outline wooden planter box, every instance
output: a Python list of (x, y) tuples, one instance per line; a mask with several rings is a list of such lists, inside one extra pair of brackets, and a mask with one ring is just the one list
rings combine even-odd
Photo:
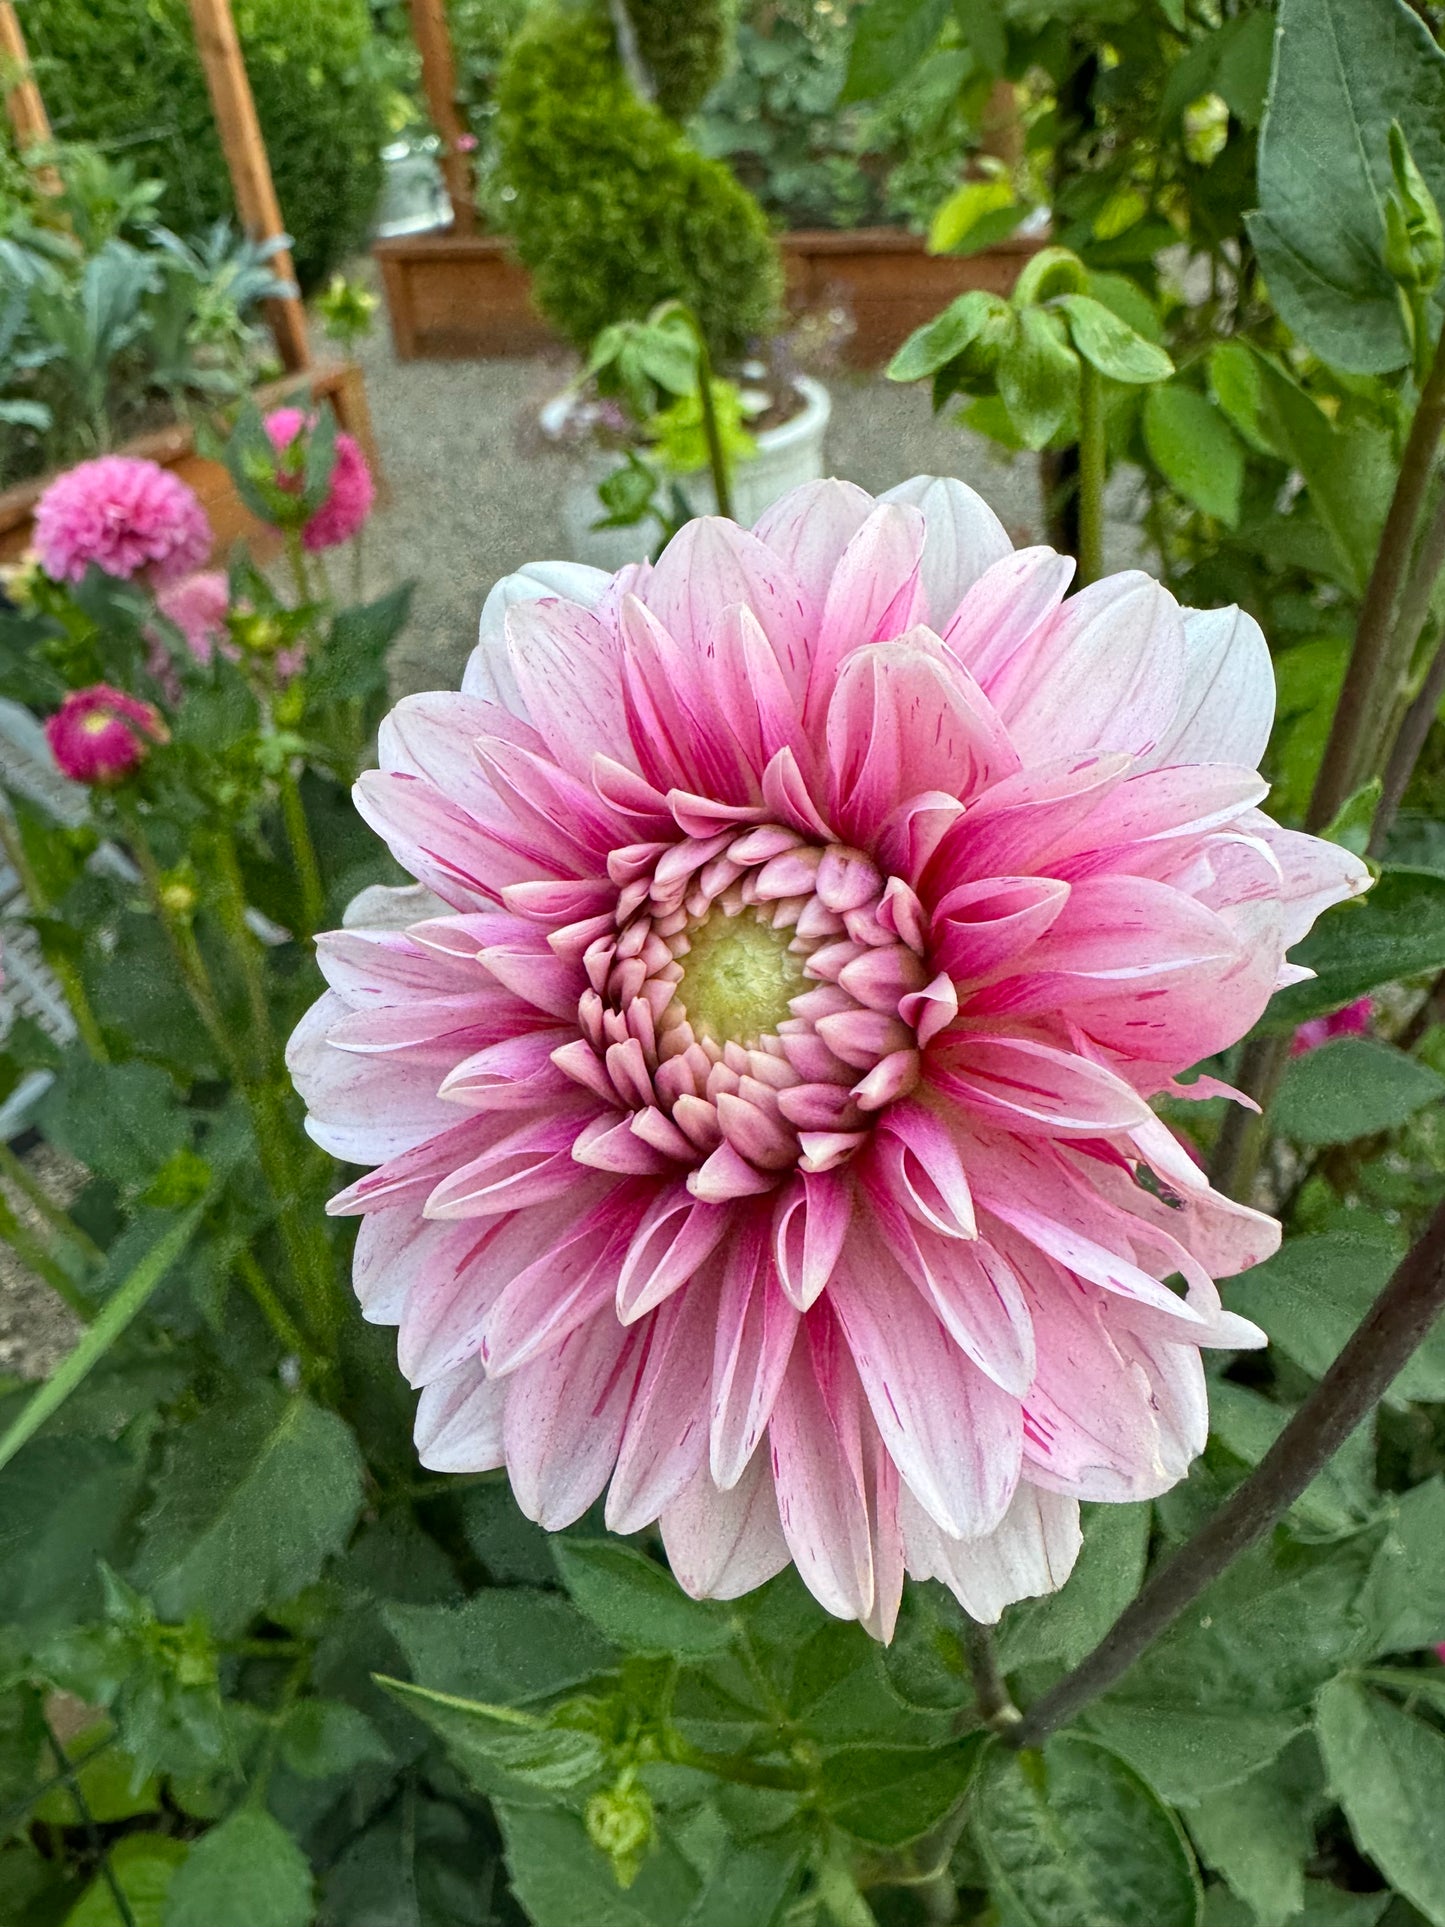
[[(927, 255), (922, 239), (897, 228), (849, 230), (802, 230), (779, 235), (792, 310), (840, 309), (854, 328), (841, 352), (852, 365), (865, 369), (885, 363), (909, 333), (960, 293), (975, 287), (1007, 294), (1023, 263), (1041, 242), (1014, 238), (967, 258)], [(372, 249), (382, 274), (397, 358), (475, 358), (535, 354), (559, 339), (531, 306), (529, 276), (500, 236), (460, 235), (445, 229), (379, 240)]]
[[(280, 551), (281, 539), (277, 531), (257, 521), (243, 505), (225, 467), (196, 453), (194, 431), (188, 424), (178, 423), (135, 439), (116, 452), (151, 459), (175, 473), (194, 490), (206, 510), (215, 533), (215, 554), (223, 557), (234, 542), (245, 537), (255, 556), (264, 559)], [(358, 440), (379, 483), (381, 478), (362, 373), (355, 363), (327, 363), (262, 386), (252, 396), (263, 412), (309, 394), (331, 401), (339, 426)], [(53, 477), (46, 474), (0, 493), (0, 562), (16, 561), (31, 544), (35, 505)]]

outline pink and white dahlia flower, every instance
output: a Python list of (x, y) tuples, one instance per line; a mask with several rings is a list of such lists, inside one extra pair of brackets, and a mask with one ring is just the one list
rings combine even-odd
[(1064, 1581), (1079, 1544), (1077, 1501), (1146, 1499), (1180, 1480), (1207, 1435), (1201, 1347), (1260, 1343), (1214, 1286), (1276, 1248), (1275, 1223), (1217, 1194), (1148, 1102), (1255, 1023), (1316, 913), (1366, 885), (1364, 865), (1259, 813), (1274, 686), (1261, 631), (1239, 611), (1187, 612), (1144, 573), (1121, 573), (1064, 600), (1073, 564), (1043, 547), (1015, 552), (991, 510), (959, 481), (917, 478), (877, 500), (839, 481), (794, 491), (749, 532), (716, 518), (686, 525), (651, 569), (537, 565), (493, 589), (461, 693), (412, 696), (392, 711), (357, 806), (424, 891), (318, 943), (330, 988), (295, 1032), (290, 1059), (319, 1143), (369, 1170), (332, 1202), (362, 1215), (354, 1282), (366, 1317), (399, 1326), (399, 1364), (417, 1387), (420, 1458), (440, 1471), (506, 1467), (522, 1509), (550, 1529), (572, 1522), (608, 1486), (606, 1520), (626, 1533), (657, 1522), (680, 1583), (695, 1595), (738, 1596), (791, 1562), (826, 1609), (889, 1636), (905, 1572), (942, 1579), (978, 1619)]
[(139, 576), (156, 586), (167, 583), (206, 562), (213, 543), (213, 531), (197, 495), (175, 475), (149, 459), (114, 455), (84, 462), (57, 477), (40, 497), (35, 513), (35, 547), (42, 567), (51, 580), (79, 582), (93, 563), (107, 575), (124, 580)]
[(165, 742), (169, 736), (163, 718), (153, 705), (109, 685), (99, 684), (68, 692), (58, 710), (45, 720), (44, 733), (59, 771), (70, 780), (91, 785), (108, 786), (122, 781), (145, 761), (152, 743)]

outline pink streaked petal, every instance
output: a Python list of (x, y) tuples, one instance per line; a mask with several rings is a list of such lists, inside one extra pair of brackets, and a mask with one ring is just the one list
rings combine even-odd
[(1129, 571), (1083, 588), (1012, 656), (989, 684), (990, 696), (1024, 761), (1091, 749), (1147, 754), (1163, 739), (1179, 704), (1184, 658), (1183, 622), (1177, 603), (1161, 586), (1139, 571)]
[(786, 1568), (790, 1551), (781, 1529), (768, 1453), (758, 1452), (734, 1488), (720, 1491), (704, 1467), (661, 1513), (660, 1528), (668, 1559), (679, 1585), (692, 1597), (731, 1599), (750, 1592)]
[(518, 1212), (490, 1222), (445, 1223), (437, 1228), (447, 1235), (428, 1240), (426, 1262), (414, 1271), (398, 1334), (398, 1365), (413, 1386), (425, 1385), (463, 1361), (480, 1355), (480, 1337), (491, 1307), (510, 1280), (544, 1253), (556, 1234), (556, 1223), (544, 1212)]
[(574, 1100), (555, 1105), (519, 1125), (441, 1181), (427, 1198), (425, 1210), (428, 1217), (447, 1218), (488, 1216), (545, 1203), (575, 1186), (579, 1180), (572, 1149), (579, 1131), (594, 1110), (590, 1100), (580, 1093)]
[(937, 1113), (919, 1100), (906, 1099), (893, 1106), (878, 1121), (870, 1151), (870, 1176), (887, 1189), (904, 1211), (915, 1220), (942, 1235), (970, 1239), (978, 1235), (972, 1195), (958, 1145)]
[(900, 635), (923, 620), (924, 599), (919, 572), (927, 532), (922, 515), (910, 506), (877, 504), (848, 544), (831, 578), (813, 649), (805, 712), (810, 728), (827, 713), (841, 663), (854, 648)]
[(797, 1333), (798, 1314), (781, 1289), (768, 1246), (764, 1220), (754, 1214), (736, 1229), (721, 1262), (721, 1280), (711, 1352), (709, 1462), (713, 1481), (724, 1490), (736, 1484), (753, 1457), (771, 1416)]
[(520, 716), (525, 712), (514, 679), (505, 633), (508, 611), (524, 602), (541, 598), (561, 598), (589, 609), (604, 603), (613, 580), (604, 571), (585, 565), (562, 561), (536, 562), (496, 583), (486, 597), (479, 625), (479, 641), (467, 664), (462, 681), (463, 692), (501, 704)]
[[(787, 566), (801, 593), (804, 636), (812, 638), (821, 622), (831, 580), (848, 545), (873, 511), (874, 499), (852, 483), (831, 479), (806, 484), (787, 493), (766, 511), (753, 531)], [(785, 664), (790, 687), (799, 699), (806, 689), (808, 658), (802, 655), (797, 663)]]
[(431, 692), (404, 697), (384, 719), (378, 731), (378, 758), (382, 772), (421, 778), (461, 808), (486, 821), (494, 815), (496, 804), (491, 787), (476, 759), (474, 745), (480, 736), (499, 733), (534, 751), (546, 748), (541, 738), (530, 727), (496, 704), (449, 692)]
[(732, 1217), (720, 1205), (698, 1202), (680, 1182), (662, 1188), (640, 1218), (618, 1277), (616, 1311), (620, 1322), (631, 1325), (684, 1285), (701, 1268), (729, 1229)]
[(659, 1176), (674, 1173), (677, 1168), (675, 1160), (632, 1130), (633, 1114), (610, 1112), (594, 1118), (577, 1134), (571, 1153), (577, 1164), (626, 1176)]
[(334, 992), (325, 992), (298, 1025), (287, 1045), (286, 1064), (308, 1108), (307, 1133), (335, 1156), (354, 1163), (379, 1163), (407, 1152), (450, 1127), (446, 1106), (437, 1096), (437, 1087), (455, 1060), (455, 1052), (429, 1045), (393, 1059), (388, 1055), (365, 1056), (337, 1049), (330, 1041), (331, 1030), (352, 1015)]
[(392, 1210), (378, 1210), (362, 1218), (354, 1249), (352, 1286), (366, 1322), (382, 1326), (399, 1325), (412, 1284), (427, 1268), (435, 1252), (458, 1239), (457, 1227), (437, 1225), (423, 1219), (410, 1207), (402, 1206)]
[(443, 956), (418, 944), (405, 933), (389, 930), (341, 929), (316, 936), (317, 961), (329, 986), (354, 1009), (376, 1009), (408, 1004), (415, 999), (431, 1000), (474, 993), (486, 979), (466, 961)]
[(413, 1435), (422, 1467), (442, 1473), (467, 1473), (493, 1470), (504, 1463), (503, 1430), (506, 1389), (488, 1380), (478, 1361), (468, 1360), (424, 1388), (419, 1399)]
[(600, 1494), (615, 1464), (641, 1357), (641, 1337), (637, 1328), (622, 1328), (608, 1310), (570, 1332), (561, 1342), (508, 1378), (504, 1431), (506, 1461), (515, 1497), (523, 1513), (551, 1532), (561, 1530), (575, 1521)]
[(909, 995), (900, 1001), (899, 1014), (915, 1031), (920, 1048), (924, 1048), (957, 1018), (959, 1007), (957, 991), (951, 979), (941, 972), (919, 991)]
[(404, 1004), (349, 1010), (343, 1008), (330, 1025), (328, 1037), (333, 1048), (362, 1055), (417, 1049), (430, 1056), (426, 1047), (440, 1044), (440, 1040), (465, 1040), (456, 1048), (463, 1048), (472, 1031), (491, 1032), (490, 989), (484, 982), (458, 997), (430, 999), (415, 998)]
[(737, 805), (756, 801), (755, 776), (739, 743), (701, 681), (703, 646), (701, 637), (677, 641), (648, 606), (635, 597), (627, 597), (621, 607), (623, 695), (630, 740), (640, 769), (649, 782), (665, 791), (678, 788)]
[(420, 1211), (428, 1194), (438, 1181), (502, 1136), (510, 1119), (481, 1115), (467, 1118), (410, 1149), (387, 1160), (332, 1197), (327, 1206), (328, 1215), (354, 1215), (405, 1203)]
[(1060, 604), (1076, 569), (1073, 560), (1044, 547), (1025, 548), (995, 561), (969, 590), (953, 615), (938, 625), (946, 645), (968, 668), (986, 690), (991, 690), (1010, 659), (1029, 645), (1035, 633), (1047, 624)]
[(544, 754), (537, 754), (487, 734), (477, 738), (476, 757), (516, 828), (513, 834), (521, 848), (539, 853), (566, 878), (596, 881), (604, 877), (607, 854), (631, 831), (626, 821), (600, 802), (590, 784), (568, 773)]
[(956, 478), (919, 475), (882, 493), (878, 501), (913, 506), (924, 515), (926, 530), (920, 577), (926, 603), (922, 618), (940, 631), (954, 616), (967, 593), (993, 565), (1013, 554), (1013, 546), (1000, 520), (980, 495)]
[(835, 1274), (829, 1294), (880, 1435), (905, 1484), (939, 1526), (952, 1536), (976, 1536), (994, 1529), (1006, 1511), (1019, 1477), (1022, 1445), (1018, 1402), (971, 1365), (920, 1294), (912, 1289), (882, 1246), (870, 1238), (851, 1247)]
[(1262, 814), (1250, 813), (1237, 825), (1265, 841), (1279, 864), (1283, 879), (1284, 943), (1286, 950), (1301, 940), (1324, 909), (1364, 893), (1373, 881), (1366, 865), (1351, 852), (1331, 841), (1282, 828)]
[(1107, 796), (1083, 823), (1057, 841), (1049, 859), (1066, 875), (1087, 874), (1090, 867), (1132, 868), (1130, 845), (1145, 845), (1138, 855), (1146, 860), (1159, 854), (1151, 847), (1164, 840), (1194, 838), (1239, 820), (1267, 793), (1267, 783), (1253, 771), (1219, 764), (1149, 770), (1127, 778)]
[(981, 1538), (952, 1539), (944, 1535), (907, 1491), (900, 1496), (899, 1511), (909, 1573), (916, 1579), (938, 1579), (952, 1591), (970, 1617), (983, 1624), (995, 1624), (1006, 1606), (1018, 1600), (1057, 1592), (1070, 1575), (1082, 1543), (1077, 1500), (1048, 1492), (1021, 1480), (1005, 1518), (993, 1532)]
[(526, 920), (549, 926), (571, 927), (580, 922), (601, 919), (606, 926), (611, 924), (611, 913), (616, 900), (616, 889), (608, 881), (547, 879), (504, 886), (500, 900), (509, 912)]
[(979, 1111), (1004, 1128), (1030, 1135), (1076, 1136), (1147, 1127), (1158, 1122), (1132, 1087), (1098, 1063), (1034, 1040), (957, 1032), (941, 1048), (930, 1071), (930, 1082), (967, 1107)]
[(762, 794), (771, 815), (805, 835), (815, 835), (825, 840), (831, 839), (833, 832), (827, 821), (818, 810), (795, 756), (786, 747), (775, 755), (763, 773)]
[(532, 722), (556, 761), (578, 778), (589, 779), (593, 754), (597, 752), (626, 759), (630, 751), (620, 685), (619, 645), (615, 632), (589, 611), (570, 602), (547, 599), (515, 603), (506, 616), (507, 649), (516, 686)]
[(799, 1311), (806, 1311), (828, 1285), (845, 1244), (853, 1214), (853, 1187), (845, 1174), (800, 1172), (791, 1178), (779, 1194), (774, 1210), (772, 1235), (775, 1260), (782, 1289)]
[(522, 855), (424, 780), (407, 775), (373, 771), (364, 774), (352, 790), (358, 813), (383, 840), (399, 863), (456, 910), (474, 910), (499, 901), (503, 885), (537, 876), (539, 863)]
[(954, 981), (975, 981), (991, 977), (1029, 952), (1057, 921), (1070, 896), (1070, 884), (1055, 877), (999, 876), (957, 886), (941, 895), (933, 914), (931, 956)]
[(633, 838), (660, 838), (671, 841), (675, 834), (675, 826), (667, 806), (665, 791), (659, 791), (633, 770), (605, 755), (598, 754), (593, 757), (590, 774), (592, 785), (603, 802), (629, 822)]
[(916, 880), (921, 876), (946, 834), (963, 815), (965, 806), (953, 795), (939, 790), (909, 796), (880, 828), (875, 845), (880, 858), (896, 882), (906, 877)]
[(1275, 682), (1270, 651), (1257, 621), (1234, 606), (1206, 611), (1183, 609), (1184, 657), (1182, 689), (1177, 712), (1149, 758), (1154, 765), (1223, 763), (1256, 769), (1267, 746), (1275, 710)]
[(695, 1198), (710, 1204), (722, 1204), (734, 1199), (761, 1194), (773, 1188), (777, 1181), (776, 1173), (761, 1171), (741, 1156), (731, 1143), (724, 1141), (713, 1150), (703, 1164), (689, 1174), (686, 1185)]
[(558, 955), (547, 939), (545, 932), (514, 917), (508, 930), (497, 929), (493, 938), (477, 955), (489, 974), (518, 998), (555, 1019), (575, 1019), (578, 998), (586, 987), (585, 975), (575, 962)]
[(703, 681), (752, 769), (761, 772), (780, 749), (788, 747), (803, 761), (811, 760), (812, 748), (802, 726), (801, 701), (755, 614), (744, 605), (723, 610), (711, 631), (701, 664)]
[(555, 1053), (574, 1035), (566, 1027), (556, 1027), (509, 1038), (475, 1052), (450, 1071), (440, 1087), (439, 1095), (477, 1110), (498, 1110), (540, 1107), (544, 1102), (573, 1092), (573, 1082), (555, 1062)]
[(480, 1356), (493, 1377), (504, 1377), (561, 1342), (570, 1332), (613, 1305), (617, 1276), (648, 1195), (647, 1186), (635, 1184), (608, 1187), (590, 1203), (565, 1201), (565, 1224), (555, 1224), (553, 1240), (534, 1260), (510, 1278), (492, 1304), (481, 1330)]
[(738, 604), (750, 609), (759, 622), (791, 687), (800, 691), (805, 666), (808, 628), (799, 583), (785, 560), (760, 539), (723, 517), (709, 516), (690, 521), (670, 540), (640, 596), (682, 648), (700, 652), (721, 612)]
[(699, 1276), (654, 1312), (646, 1336), (646, 1353), (627, 1414), (623, 1436), (606, 1503), (605, 1520), (610, 1531), (626, 1534), (642, 1530), (679, 1497), (706, 1463), (708, 1436), (707, 1414), (711, 1365), (709, 1349), (717, 1312), (717, 1292), (714, 1280)]
[(945, 833), (926, 871), (929, 888), (936, 895), (965, 882), (1034, 872), (1047, 861), (1053, 849), (1130, 773), (1134, 762), (1124, 753), (1090, 751), (1035, 764), (1003, 780), (973, 803), (963, 818)]

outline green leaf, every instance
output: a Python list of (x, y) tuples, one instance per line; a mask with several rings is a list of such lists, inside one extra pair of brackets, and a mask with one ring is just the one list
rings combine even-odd
[(988, 1750), (974, 1794), (972, 1834), (989, 1875), (990, 1891), (1010, 1922), (1022, 1927), (1197, 1927), (1202, 1895), (1190, 1850), (1176, 1819), (1129, 1767), (1107, 1749), (1077, 1735), (1059, 1735), (1039, 1755), (1023, 1758), (995, 1745)]
[(680, 1927), (775, 1927), (795, 1891), (801, 1874), (804, 1859), (802, 1844), (785, 1838), (765, 1839), (727, 1849)]
[(1101, 302), (1085, 294), (1066, 294), (1059, 297), (1056, 305), (1067, 317), (1074, 345), (1082, 356), (1108, 378), (1130, 385), (1152, 383), (1167, 379), (1174, 371), (1173, 363), (1163, 349), (1150, 342)]
[(890, 381), (911, 381), (935, 374), (980, 339), (986, 330), (1003, 318), (1011, 320), (1011, 311), (1000, 297), (980, 289), (973, 289), (958, 297), (935, 318), (913, 332), (897, 351), (886, 370)]
[(1144, 399), (1143, 432), (1148, 454), (1167, 482), (1189, 502), (1235, 527), (1238, 521), (1245, 468), (1245, 451), (1219, 408), (1196, 391), (1175, 383), (1153, 387)]
[(1060, 1592), (1013, 1606), (1006, 1616), (999, 1637), (1000, 1658), (1005, 1669), (1053, 1658), (1072, 1668), (1096, 1645), (1137, 1592), (1143, 1576), (1151, 1517), (1147, 1505), (1098, 1504), (1083, 1508), (1083, 1546), (1073, 1571)]
[(963, 37), (980, 70), (996, 79), (1003, 73), (1008, 53), (1008, 42), (1003, 9), (998, 0), (953, 0), (953, 12)]
[(205, 1613), (218, 1633), (236, 1632), (263, 1606), (282, 1603), (317, 1578), (326, 1559), (343, 1548), (361, 1507), (361, 1458), (351, 1431), (337, 1415), (270, 1386), (255, 1385), (244, 1398), (230, 1398), (170, 1435), (133, 1576), (136, 1584), (151, 1594), (163, 1618), (180, 1619), (193, 1612)]
[(336, 616), (319, 658), (308, 665), (308, 693), (314, 700), (366, 699), (385, 687), (387, 649), (408, 623), (415, 582), (409, 579), (373, 602), (341, 610)]
[(1258, 171), (1260, 208), (1247, 222), (1273, 302), (1289, 328), (1322, 358), (1352, 373), (1382, 373), (1404, 366), (1411, 355), (1396, 288), (1383, 262), (1384, 204), (1393, 184), (1386, 134), (1392, 120), (1399, 120), (1417, 164), (1438, 201), (1445, 199), (1445, 56), (1405, 0), (1280, 0), (1270, 98), (1260, 138)]
[[(1349, 1893), (1334, 1885), (1312, 1880), (1304, 1884), (1304, 1914), (1299, 1918), (1298, 1927), (1375, 1927), (1395, 1897), (1388, 1892)], [(1207, 1894), (1203, 1927), (1259, 1927), (1259, 1918), (1252, 1909), (1236, 1899), (1224, 1887), (1213, 1887)]]
[[(1390, 1277), (1403, 1252), (1384, 1225), (1377, 1236), (1342, 1230), (1291, 1239), (1270, 1259), (1225, 1285), (1228, 1306), (1261, 1324), (1275, 1344), (1315, 1377), (1326, 1371)], [(1445, 1328), (1436, 1326), (1393, 1383), (1392, 1399), (1445, 1400)]]
[(590, 1841), (579, 1816), (557, 1808), (524, 1808), (499, 1802), (496, 1809), (502, 1830), (513, 1889), (534, 1927), (679, 1927), (697, 1896), (700, 1880), (692, 1867), (666, 1838), (654, 1844), (631, 1887), (620, 1891), (608, 1860)]
[(674, 1654), (682, 1658), (701, 1658), (726, 1648), (734, 1634), (728, 1610), (716, 1603), (690, 1599), (665, 1569), (628, 1546), (611, 1541), (557, 1538), (553, 1549), (560, 1576), (577, 1607), (610, 1641), (632, 1652)]
[(294, 1704), (287, 1712), (280, 1728), (279, 1753), (287, 1768), (304, 1778), (319, 1779), (350, 1774), (367, 1763), (388, 1763), (393, 1756), (373, 1724), (360, 1710), (340, 1700), (304, 1699)]
[(488, 1896), (501, 1876), (491, 1825), (456, 1805), (418, 1795), (410, 1785), (351, 1841), (325, 1875), (323, 1919), (329, 1927), (478, 1927), (478, 1921), (497, 1918), (488, 1906)]
[(1272, 1765), (1235, 1786), (1213, 1792), (1187, 1814), (1188, 1827), (1203, 1860), (1226, 1879), (1233, 1891), (1248, 1903), (1260, 1927), (1281, 1927), (1285, 1920), (1301, 1911), (1304, 1901), (1304, 1865), (1314, 1852), (1313, 1808), (1319, 1805), (1323, 1790), (1317, 1751), (1309, 1738), (1302, 1738)]
[(1360, 1599), (1360, 1610), (1371, 1630), (1373, 1653), (1408, 1651), (1435, 1645), (1445, 1632), (1445, 1482), (1437, 1476), (1400, 1495), (1390, 1528), (1372, 1566)]
[(1068, 344), (1067, 335), (1057, 316), (1039, 307), (1027, 307), (1020, 314), (1017, 338), (1001, 352), (996, 369), (997, 388), (1024, 445), (1035, 450), (1044, 447), (1076, 412), (1080, 371), (1078, 359)]
[(186, 1141), (186, 1116), (172, 1078), (155, 1065), (134, 1061), (110, 1066), (87, 1065), (85, 1078), (59, 1078), (42, 1104), (38, 1122), (46, 1137), (95, 1173), (123, 1185), (140, 1185)]
[(1272, 1127), (1286, 1137), (1307, 1145), (1340, 1144), (1394, 1129), (1445, 1092), (1445, 1079), (1403, 1051), (1369, 1037), (1348, 1035), (1332, 1039), (1291, 1059), (1271, 1115)]
[(925, 1834), (961, 1801), (978, 1767), (981, 1743), (977, 1736), (942, 1748), (863, 1745), (838, 1748), (824, 1755), (817, 1799), (833, 1821), (852, 1837), (881, 1848), (896, 1849)]
[(171, 1883), (163, 1917), (164, 1927), (308, 1927), (312, 1919), (312, 1877), (308, 1862), (291, 1835), (267, 1812), (247, 1807), (201, 1836)]
[(510, 1704), (554, 1696), (613, 1669), (619, 1656), (569, 1601), (557, 1594), (521, 1587), (484, 1589), (459, 1606), (388, 1605), (382, 1615), (420, 1685), (461, 1697)]
[(596, 1734), (570, 1727), (548, 1725), (544, 1719), (512, 1708), (486, 1705), (379, 1676), (377, 1682), (440, 1736), (456, 1764), (482, 1791), (500, 1790), (497, 1774), (508, 1775), (533, 1787), (554, 1791), (573, 1788), (600, 1774), (606, 1763), (606, 1754)]
[[(1332, 1537), (1359, 1529), (1379, 1508), (1374, 1486), (1375, 1440), (1373, 1418), (1363, 1421), (1290, 1510), (1291, 1520), (1303, 1534)], [(1293, 1415), (1290, 1409), (1230, 1380), (1218, 1380), (1210, 1388), (1211, 1433), (1230, 1452), (1250, 1467), (1258, 1464)]]
[[(980, 223), (1016, 206), (1013, 188), (1006, 178), (986, 178), (965, 181), (944, 200), (933, 216), (928, 232), (927, 249), (932, 255), (974, 251), (968, 245)], [(1017, 221), (1028, 211), (1024, 205), (1017, 205)]]
[(98, 1597), (96, 1561), (114, 1555), (142, 1485), (143, 1465), (123, 1446), (109, 1440), (65, 1436), (38, 1439), (0, 1474), (0, 1623), (24, 1624), (32, 1638), (58, 1625), (70, 1624), (95, 1608)]
[(1215, 343), (1209, 352), (1208, 365), (1211, 391), (1227, 419), (1250, 448), (1267, 457), (1277, 457), (1279, 452), (1269, 434), (1264, 400), (1263, 379), (1258, 360), (1242, 342), (1230, 340)]
[(1388, 1880), (1437, 1927), (1445, 1927), (1445, 1736), (1355, 1681), (1340, 1678), (1324, 1688), (1318, 1705), (1318, 1732), (1330, 1784), (1343, 1807), (1357, 1845), (1378, 1867)]
[(950, 0), (867, 0), (867, 4), (858, 12), (840, 105), (876, 98), (906, 79), (930, 51), (949, 13)]
[[(136, 1927), (169, 1927), (167, 1900), (179, 1870), (188, 1856), (187, 1843), (155, 1833), (135, 1833), (118, 1840), (109, 1850), (110, 1869), (125, 1896)], [(110, 1888), (102, 1875), (97, 1874), (64, 1922), (64, 1927), (125, 1927)]]
[(1290, 987), (1273, 998), (1260, 1028), (1271, 1034), (1293, 1029), (1308, 1018), (1332, 1011), (1390, 982), (1437, 972), (1445, 966), (1445, 879), (1414, 872), (1390, 872), (1383, 875), (1362, 902), (1340, 906), (1325, 915), (1305, 939), (1291, 950), (1291, 961), (1317, 971), (1316, 979)]

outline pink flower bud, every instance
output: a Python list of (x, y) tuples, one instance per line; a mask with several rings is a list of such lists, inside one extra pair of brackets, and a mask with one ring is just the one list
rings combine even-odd
[(60, 772), (71, 780), (92, 785), (112, 785), (124, 779), (145, 760), (150, 743), (166, 742), (168, 733), (159, 712), (150, 704), (104, 684), (68, 693), (59, 710), (44, 723), (47, 740)]
[(1291, 1054), (1296, 1056), (1304, 1054), (1337, 1037), (1367, 1033), (1373, 1014), (1373, 1002), (1369, 996), (1365, 996), (1337, 1011), (1324, 1016), (1308, 1020), (1297, 1028), (1291, 1047)]
[[(301, 541), (309, 552), (340, 545), (355, 536), (369, 517), (375, 498), (375, 485), (364, 455), (354, 438), (343, 431), (336, 435), (335, 458), (326, 499), (301, 529)], [(310, 430), (316, 419), (295, 407), (274, 410), (265, 417), (265, 429), (278, 456), (283, 454), (299, 436)], [(281, 488), (299, 492), (300, 476), (278, 473), (275, 479)]]

